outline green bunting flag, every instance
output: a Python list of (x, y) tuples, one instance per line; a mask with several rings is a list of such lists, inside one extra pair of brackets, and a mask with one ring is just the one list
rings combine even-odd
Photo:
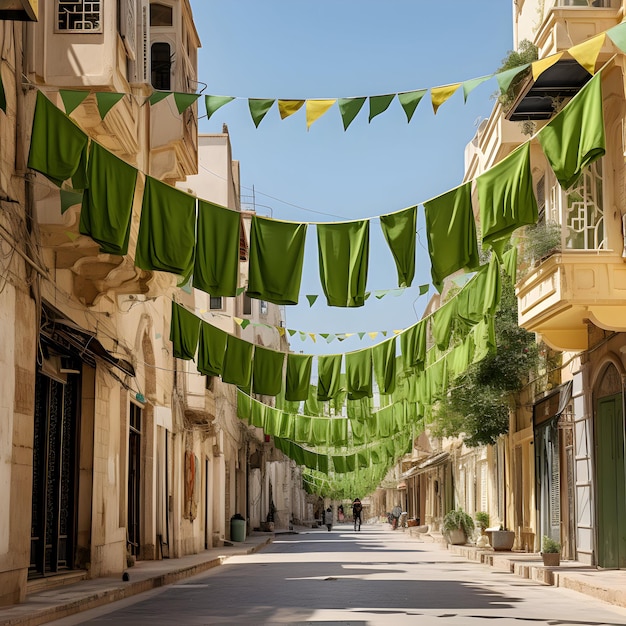
[(345, 132), (360, 111), (364, 104), (366, 99), (365, 97), (360, 97), (358, 98), (342, 98), (338, 99), (338, 105), (341, 115)]
[(90, 93), (89, 91), (66, 90), (60, 89), (59, 93), (64, 104), (66, 114), (69, 115), (83, 102)]
[(415, 273), (416, 235), (417, 205), (391, 214), (380, 216), (380, 222), (384, 236), (391, 251), (396, 265), (399, 287), (410, 287)]
[(530, 67), (530, 63), (524, 64), (496, 74), (495, 76), (499, 86), (501, 93), (506, 93), (514, 79), (523, 71), (529, 67)]
[(64, 214), (70, 207), (75, 205), (82, 204), (83, 192), (63, 189), (60, 189), (61, 214)]
[(494, 76), (492, 75), (485, 76), (468, 80), (462, 83), (464, 96), (464, 102), (467, 102), (468, 97), (471, 92), (477, 87)]
[(211, 117), (218, 109), (232, 101), (235, 97), (226, 96), (222, 96), (207, 95), (205, 98), (205, 104), (207, 116), (207, 122)]
[(388, 95), (373, 96), (369, 98), (370, 109), (369, 118), (369, 123), (377, 116), (387, 110), (395, 96), (395, 94), (386, 94)]
[(97, 91), (96, 96), (98, 110), (101, 118), (103, 120), (111, 109), (126, 95), (122, 93), (98, 92)]
[(150, 105), (154, 105), (160, 102), (166, 98), (171, 95), (172, 92), (155, 91), (150, 97), (148, 101), (149, 101)]
[(399, 93), (398, 95), (398, 99), (407, 117), (407, 124), (411, 121), (414, 112), (428, 90), (426, 89), (421, 89), (421, 90)]
[(254, 123), (257, 128), (265, 116), (272, 106), (276, 100), (264, 99), (248, 99), (249, 109)]
[(174, 92), (174, 98), (179, 114), (181, 114), (189, 107), (195, 103), (200, 96), (200, 94), (190, 94), (186, 93)]

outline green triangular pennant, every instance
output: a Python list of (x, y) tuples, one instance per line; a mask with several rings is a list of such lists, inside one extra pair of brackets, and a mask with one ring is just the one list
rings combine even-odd
[(411, 121), (413, 115), (417, 107), (424, 96), (427, 92), (427, 89), (423, 89), (415, 91), (398, 93), (398, 98), (402, 107), (404, 110), (407, 117), (407, 123)]
[(500, 73), (495, 74), (496, 79), (502, 94), (506, 93), (515, 77), (521, 72), (529, 67), (531, 63), (528, 63), (515, 67)]
[(287, 331), (291, 337), (293, 337), (297, 331), (293, 329), (287, 329)]
[(234, 97), (224, 96), (220, 96), (207, 95), (205, 98), (205, 104), (207, 115), (207, 120), (220, 108), (226, 104), (234, 100)]
[(429, 292), (430, 287), (428, 284), (424, 284), (419, 286), (419, 294), (420, 296), (425, 294)]
[(309, 304), (311, 308), (318, 298), (318, 295), (307, 295), (304, 297), (306, 297), (309, 303)]
[(299, 331), (300, 338), (302, 342), (306, 341), (307, 335), (305, 332), (301, 331)]
[(248, 99), (249, 109), (256, 128), (258, 126), (272, 106), (276, 100), (260, 99)]
[(319, 333), (319, 334), (322, 338), (327, 339), (329, 335), (329, 333)]
[(364, 332), (358, 332), (357, 334), (360, 340), (362, 340), (364, 337), (366, 333)]
[(381, 331), (381, 334), (385, 337), (387, 336), (388, 332), (389, 331)]
[(606, 31), (606, 34), (611, 40), (622, 52), (626, 52), (626, 22), (623, 22), (618, 25), (613, 27)]
[(97, 104), (100, 116), (103, 121), (104, 119), (113, 106), (119, 102), (123, 98), (125, 94), (121, 93), (100, 92), (96, 93)]
[(360, 111), (366, 99), (365, 97), (360, 97), (358, 98), (342, 98), (338, 100), (338, 105), (342, 118), (344, 128), (344, 132), (346, 130)]
[(70, 190), (60, 189), (61, 214), (64, 214), (72, 205), (82, 204), (83, 192), (81, 191), (74, 191)]
[(168, 92), (156, 91), (150, 96), (149, 101), (150, 105), (154, 105), (168, 97), (173, 92)]
[(90, 93), (89, 91), (63, 90), (59, 90), (60, 95), (64, 104), (66, 114), (69, 115), (81, 104)]
[(251, 321), (247, 319), (243, 319), (240, 326), (243, 329), (247, 328), (251, 323)]
[(200, 96), (200, 94), (192, 94), (186, 93), (174, 92), (174, 98), (179, 114), (181, 114), (197, 100)]
[(371, 296), (371, 292), (365, 292), (364, 297), (364, 301), (366, 301)]
[(236, 296), (238, 296), (242, 294), (245, 290), (245, 287), (240, 287), (236, 289)]
[(388, 108), (394, 98), (396, 94), (386, 94), (388, 95), (372, 96), (369, 99), (370, 109), (369, 118), (369, 122), (371, 122), (373, 118), (382, 113)]
[(491, 78), (494, 75), (485, 76), (468, 80), (462, 83), (464, 96), (464, 102), (466, 102), (469, 95), (474, 89), (484, 82)]
[(375, 291), (374, 294), (377, 299), (381, 299), (388, 293), (387, 290), (377, 290), (379, 291)]

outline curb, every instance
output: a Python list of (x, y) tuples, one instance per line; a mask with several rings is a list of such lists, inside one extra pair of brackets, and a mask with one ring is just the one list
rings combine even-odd
[[(0, 621), (0, 626), (37, 626), (109, 604), (197, 575), (220, 565), (233, 556), (254, 554), (273, 541), (273, 536), (268, 536), (265, 540), (244, 550), (239, 551), (235, 554), (218, 556), (204, 562), (177, 569), (139, 581), (126, 583), (122, 586), (118, 586), (100, 591), (88, 593), (85, 597), (54, 606), (50, 606), (35, 610), (27, 614), (13, 616)], [(13, 605), (17, 608), (21, 605)]]

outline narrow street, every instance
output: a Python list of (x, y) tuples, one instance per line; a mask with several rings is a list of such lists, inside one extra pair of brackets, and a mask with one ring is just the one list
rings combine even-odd
[(101, 608), (53, 622), (57, 626), (81, 624), (151, 625), (236, 624), (382, 624), (459, 625), (487, 623), (501, 625), (543, 624), (558, 625), (626, 625), (626, 611), (569, 590), (545, 586), (466, 561), (449, 553), (440, 545), (409, 540), (401, 531), (393, 532), (385, 525), (364, 525), (360, 533), (355, 533), (349, 524), (336, 525), (330, 533), (324, 528), (290, 534), (277, 535), (274, 542), (256, 554), (231, 558), (224, 565), (204, 574)]

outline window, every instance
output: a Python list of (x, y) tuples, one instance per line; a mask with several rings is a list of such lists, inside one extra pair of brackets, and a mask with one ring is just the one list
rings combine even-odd
[(243, 314), (246, 315), (251, 315), (252, 313), (252, 299), (247, 295), (249, 294), (245, 293), (243, 295)]
[(173, 26), (173, 11), (172, 7), (160, 4), (150, 4), (150, 27), (169, 27)]
[(557, 183), (552, 190), (552, 203), (553, 221), (560, 222), (564, 227), (564, 249), (577, 250), (595, 250), (606, 249), (607, 245), (604, 228), (603, 193), (603, 170), (602, 159), (598, 159), (584, 170), (579, 178), (569, 190), (562, 190)]
[(220, 310), (223, 308), (223, 304), (222, 297), (218, 296), (210, 296), (210, 300), (209, 307), (212, 310)]
[(154, 88), (158, 90), (169, 91), (171, 88), (171, 67), (172, 63), (171, 59), (170, 44), (163, 42), (156, 42), (151, 47), (151, 83)]
[(58, 31), (69, 32), (101, 32), (102, 28), (101, 19), (101, 0), (58, 0), (57, 7), (57, 27)]

